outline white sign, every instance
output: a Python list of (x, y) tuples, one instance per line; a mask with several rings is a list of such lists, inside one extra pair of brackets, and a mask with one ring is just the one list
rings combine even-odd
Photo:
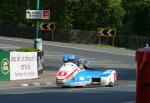
[(38, 78), (38, 74), (37, 63), (37, 53), (35, 52), (10, 52), (10, 80), (16, 80), (27, 79), (31, 79)]
[(50, 11), (48, 10), (26, 10), (26, 19), (49, 19), (50, 17)]

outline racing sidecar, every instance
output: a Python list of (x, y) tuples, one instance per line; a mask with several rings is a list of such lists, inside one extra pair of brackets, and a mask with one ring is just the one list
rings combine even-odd
[(56, 84), (59, 86), (66, 87), (64, 86), (69, 87), (67, 86), (71, 87), (82, 86), (92, 85), (109, 86), (114, 86), (117, 80), (117, 75), (115, 70), (107, 70), (103, 72), (98, 71), (94, 70), (92, 70), (80, 69), (76, 64), (69, 62), (68, 63), (64, 63), (59, 70), (56, 77)]

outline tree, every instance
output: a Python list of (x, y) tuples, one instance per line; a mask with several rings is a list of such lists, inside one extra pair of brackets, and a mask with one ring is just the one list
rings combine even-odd
[(123, 6), (125, 9), (126, 13), (124, 18), (124, 22), (125, 28), (126, 28), (124, 33), (130, 35), (139, 35), (144, 36), (149, 35), (150, 30), (149, 29), (150, 21), (149, 23), (150, 19), (150, 8), (149, 10), (150, 6), (150, 1), (148, 0), (123, 0)]
[(15, 25), (24, 24), (25, 22), (25, 12), (26, 4), (23, 2), (26, 2), (26, 0), (21, 0), (23, 1), (17, 0), (1, 0), (0, 9), (1, 14), (0, 15), (0, 23), (4, 25)]
[[(101, 27), (111, 27), (116, 28), (120, 35), (121, 34), (149, 36), (150, 28), (149, 30), (150, 20), (150, 0), (40, 0), (40, 9), (50, 9), (51, 13), (51, 16), (50, 21), (54, 21), (57, 25), (59, 27), (72, 29), (70, 28), (85, 30), (96, 30), (96, 28)], [(0, 7), (0, 24), (7, 25), (16, 25), (21, 26), (30, 25), (30, 26), (36, 21), (34, 20), (26, 20), (25, 15), (26, 9), (36, 9), (36, 0), (1, 0)]]

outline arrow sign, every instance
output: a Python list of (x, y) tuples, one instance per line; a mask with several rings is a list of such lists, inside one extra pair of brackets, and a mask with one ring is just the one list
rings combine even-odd
[(39, 26), (39, 30), (49, 30), (54, 31), (55, 29), (55, 23), (44, 22), (40, 22)]
[(112, 32), (111, 34), (112, 30), (108, 30), (107, 33), (110, 37), (112, 34)]
[(105, 30), (101, 30), (97, 32), (101, 35), (104, 35), (103, 31)]
[(47, 27), (49, 31), (50, 29), (51, 31), (51, 23), (48, 23)]
[(97, 34), (98, 32), (97, 36), (110, 36), (115, 37), (116, 35), (116, 29), (110, 28), (100, 28), (96, 29), (98, 30)]

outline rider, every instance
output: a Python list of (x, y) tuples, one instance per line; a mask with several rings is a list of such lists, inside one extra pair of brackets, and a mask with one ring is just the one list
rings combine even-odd
[(70, 62), (74, 63), (78, 66), (80, 67), (78, 68), (82, 68), (86, 69), (90, 67), (90, 65), (89, 61), (85, 60), (86, 59), (81, 58), (78, 56), (71, 54), (66, 54), (63, 58), (63, 62), (65, 63)]

